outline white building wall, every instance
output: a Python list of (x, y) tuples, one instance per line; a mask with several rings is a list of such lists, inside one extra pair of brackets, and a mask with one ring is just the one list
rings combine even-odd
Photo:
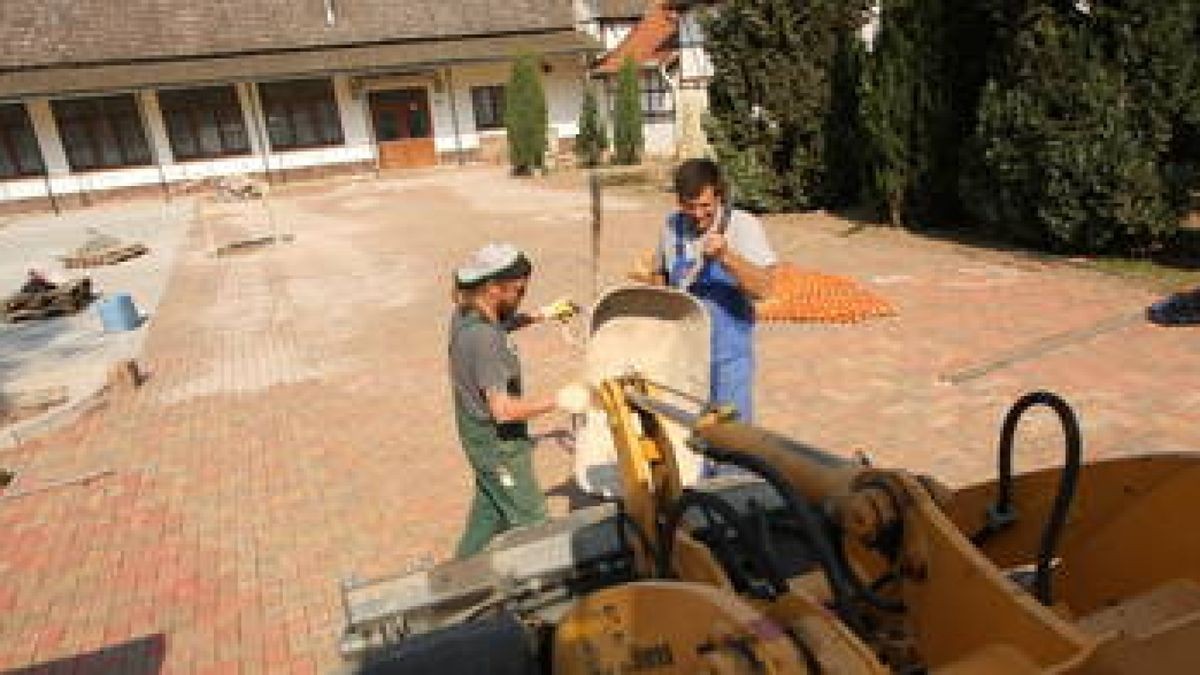
[[(584, 67), (577, 57), (559, 57), (547, 60), (551, 68), (551, 73), (543, 73), (543, 86), (547, 100), (548, 115), (553, 138), (574, 138), (578, 132), (578, 117), (582, 106)], [(451, 78), (453, 82), (463, 150), (472, 150), (480, 147), (482, 138), (504, 136), (504, 129), (479, 130), (476, 126), (471, 93), (471, 87), (507, 85), (511, 70), (511, 64), (475, 64), (453, 67)], [(439, 141), (438, 151), (454, 150), (452, 137), (449, 148), (443, 148)]]
[(685, 80), (691, 79), (710, 78), (713, 74), (712, 62), (704, 48), (705, 39), (701, 22), (701, 12), (706, 10), (692, 9), (685, 12), (679, 19), (680, 65), (680, 75)]
[(674, 120), (646, 121), (643, 128), (645, 142), (644, 151), (647, 156), (662, 157), (674, 157), (676, 153), (676, 132)]
[(637, 22), (606, 22), (602, 25), (601, 32), (601, 40), (605, 50), (610, 50), (614, 49), (622, 43), (632, 30)]
[[(0, 181), (0, 201), (47, 197), (47, 181), (57, 195), (202, 179), (219, 176), (359, 162), (374, 162), (376, 152), (369, 116), (368, 89), (354, 91), (348, 75), (332, 77), (345, 140), (343, 146), (263, 153), (263, 145), (267, 139), (261, 104), (253, 83), (239, 83), (235, 85), (243, 109), (252, 151), (248, 155), (211, 160), (175, 161), (155, 91), (137, 93), (148, 141), (161, 165), (71, 173), (49, 102), (45, 97), (25, 102), (50, 177)], [(478, 149), (481, 133), (476, 130), (469, 87), (507, 83), (511, 65), (503, 63), (454, 67), (450, 78), (444, 68), (439, 84), (431, 75), (386, 83), (386, 87), (411, 86), (426, 88), (429, 96), (437, 152)], [(572, 138), (578, 133), (577, 120), (582, 101), (583, 64), (577, 56), (550, 58), (551, 72), (543, 76), (553, 138)], [(457, 105), (458, 139), (451, 107), (452, 97)], [(503, 135), (503, 129), (481, 134)], [(455, 89), (454, 98), (449, 94), (451, 80)]]

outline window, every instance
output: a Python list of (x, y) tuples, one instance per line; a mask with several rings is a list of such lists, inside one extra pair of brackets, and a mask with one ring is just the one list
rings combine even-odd
[(250, 147), (243, 116), (235, 89), (231, 85), (196, 89), (163, 91), (159, 93), (159, 101), (174, 157), (181, 160), (209, 158), (249, 153)]
[(137, 103), (133, 95), (119, 95), (106, 97), (59, 100), (52, 101), (52, 108), (71, 169), (76, 171), (103, 168), (146, 165), (152, 161)]
[(673, 96), (668, 84), (658, 70), (650, 70), (641, 72), (640, 82), (642, 107), (645, 118), (651, 120), (673, 119), (675, 110)]
[(471, 87), (471, 94), (476, 128), (480, 130), (504, 128), (505, 102), (505, 87), (501, 85), (491, 85), (493, 86)]
[(331, 80), (323, 79), (267, 83), (259, 85), (268, 132), (272, 148), (282, 150), (343, 144), (343, 134)]
[[(639, 75), (639, 82), (641, 105), (643, 116), (646, 121), (674, 120), (675, 110), (673, 94), (668, 83), (658, 70), (642, 70)], [(605, 84), (611, 109), (616, 104), (618, 85), (618, 77), (609, 77)]]
[(0, 104), (0, 178), (14, 178), (22, 176), (43, 175), (45, 171), (40, 151), (32, 125), (23, 104)]

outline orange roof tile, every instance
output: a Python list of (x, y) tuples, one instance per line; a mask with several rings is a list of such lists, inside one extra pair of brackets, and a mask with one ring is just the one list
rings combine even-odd
[(618, 46), (601, 58), (593, 70), (598, 74), (615, 74), (627, 58), (632, 57), (638, 65), (670, 63), (677, 55), (678, 14), (660, 2), (655, 2), (647, 11), (641, 20)]

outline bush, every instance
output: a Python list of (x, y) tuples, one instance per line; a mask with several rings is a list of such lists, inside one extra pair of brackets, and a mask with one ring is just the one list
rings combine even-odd
[(1111, 61), (1088, 20), (1050, 7), (1025, 15), (1014, 33), (999, 72), (988, 84), (980, 101), (977, 131), (969, 148), (962, 190), (966, 205), (982, 222), (1027, 243), (1057, 251), (1140, 251), (1161, 242), (1175, 231), (1179, 223), (1163, 173), (1154, 128), (1146, 126), (1146, 111), (1122, 69)]
[(505, 120), (510, 164), (515, 175), (529, 175), (533, 170), (543, 168), (548, 147), (548, 113), (546, 100), (539, 69), (540, 58), (528, 54), (520, 57), (514, 62), (505, 95)]
[(619, 71), (613, 126), (614, 163), (621, 165), (635, 164), (640, 161), (644, 147), (643, 122), (637, 66), (632, 58), (626, 58)]

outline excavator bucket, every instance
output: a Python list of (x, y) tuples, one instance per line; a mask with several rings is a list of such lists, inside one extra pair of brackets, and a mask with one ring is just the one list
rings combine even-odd
[[(708, 315), (703, 305), (690, 295), (673, 289), (640, 285), (618, 287), (603, 293), (592, 309), (585, 365), (585, 380), (594, 388), (605, 380), (634, 373), (662, 385), (659, 394), (663, 400), (690, 403), (708, 400), (710, 371), (710, 331)], [(596, 405), (586, 415), (584, 424), (577, 434), (575, 461), (575, 477), (580, 488), (589, 493), (610, 497), (619, 495), (620, 478), (615, 447), (605, 411)], [(699, 477), (702, 459), (695, 453), (685, 449), (676, 456), (683, 485), (693, 485)], [(680, 425), (667, 420), (664, 425), (675, 446), (683, 449), (688, 431)]]

